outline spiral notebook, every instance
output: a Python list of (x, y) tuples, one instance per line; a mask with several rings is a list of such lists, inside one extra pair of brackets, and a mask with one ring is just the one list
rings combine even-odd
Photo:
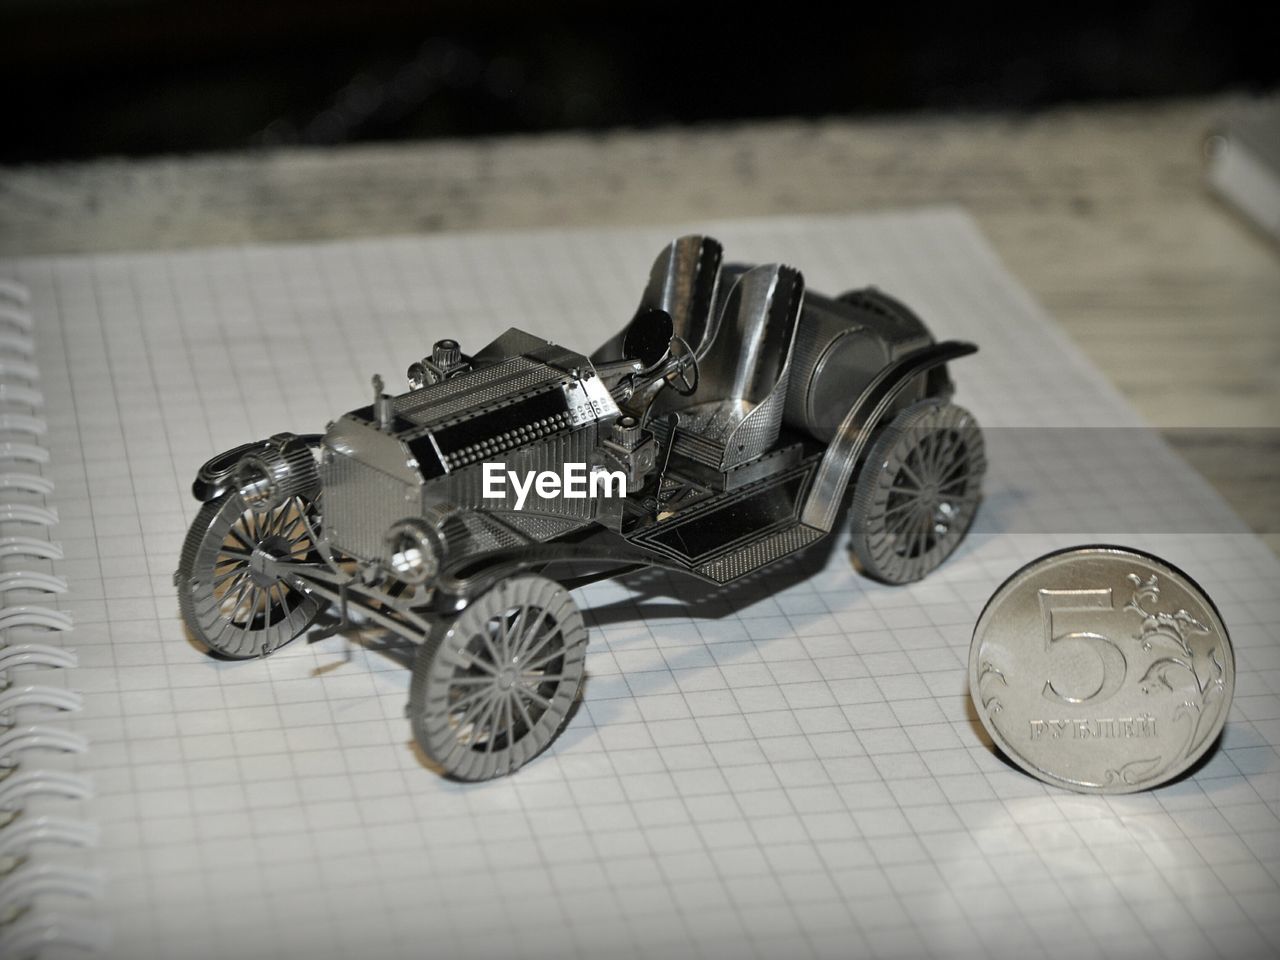
[[(336, 243), (0, 261), (0, 763), (0, 955), (196, 958), (1009, 956), (1261, 957), (1280, 951), (1280, 563), (1142, 421), (1012, 279), (963, 212), (937, 209), (865, 216), (736, 221), (655, 228), (440, 235)], [(554, 748), (513, 776), (477, 785), (444, 781), (419, 762), (404, 715), (409, 675), (402, 665), (344, 636), (291, 644), (264, 661), (214, 662), (185, 639), (171, 578), (195, 504), (188, 486), (212, 453), (283, 430), (310, 432), (367, 400), (374, 372), (392, 382), (439, 337), (454, 336), (470, 351), (514, 325), (586, 352), (630, 317), (655, 252), (689, 227), (719, 237), (731, 260), (796, 264), (812, 289), (832, 293), (872, 283), (913, 305), (940, 336), (975, 340), (982, 352), (955, 365), (958, 398), (986, 427), (990, 463), (986, 498), (972, 535), (942, 569), (910, 588), (881, 587), (856, 575), (843, 542), (734, 591), (656, 574), (577, 590), (592, 634), (582, 706)], [(1042, 785), (998, 759), (968, 706), (965, 662), (974, 619), (994, 588), (1019, 565), (1052, 548), (1103, 540), (1149, 549), (1192, 573), (1219, 605), (1237, 650), (1238, 689), (1222, 743), (1192, 776), (1148, 794), (1077, 796)]]

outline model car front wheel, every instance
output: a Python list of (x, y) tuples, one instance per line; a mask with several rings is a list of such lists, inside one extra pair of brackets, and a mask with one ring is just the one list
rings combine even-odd
[(511, 773), (547, 748), (562, 731), (584, 678), (587, 631), (582, 617), (568, 592), (556, 582), (534, 574), (503, 580), (475, 600), (454, 619), (441, 625), (417, 651), (410, 690), (409, 713), (414, 736), (424, 753), (447, 774), (463, 781), (483, 780)]
[(956, 549), (971, 525), (979, 503), (985, 466), (983, 437), (974, 416), (959, 406), (939, 400), (926, 400), (910, 406), (895, 417), (873, 444), (856, 483), (851, 514), (851, 549), (861, 569), (869, 576), (887, 583), (900, 584), (919, 580), (937, 567)]
[(311, 535), (318, 521), (314, 500), (304, 496), (291, 496), (275, 507), (261, 511), (249, 507), (236, 492), (204, 504), (186, 537), (176, 577), (182, 615), (191, 633), (213, 653), (236, 660), (265, 656), (305, 631), (321, 613), (324, 604), (312, 594), (304, 593), (271, 573), (272, 566), (280, 561), (311, 559), (315, 546)]

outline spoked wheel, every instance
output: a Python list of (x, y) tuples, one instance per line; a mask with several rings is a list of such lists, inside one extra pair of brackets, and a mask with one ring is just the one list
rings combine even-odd
[(969, 529), (977, 510), (986, 463), (981, 432), (973, 416), (962, 408), (936, 399), (916, 403), (897, 415), (873, 445), (857, 481), (851, 513), (852, 551), (865, 574), (888, 583), (900, 584), (918, 580), (936, 568), (953, 552)]
[(315, 545), (307, 526), (319, 524), (314, 501), (294, 495), (275, 508), (260, 512), (246, 506), (238, 494), (233, 493), (204, 504), (186, 537), (176, 578), (182, 615), (193, 635), (215, 653), (235, 660), (267, 655), (305, 631), (322, 611), (324, 604), (313, 595), (305, 594), (264, 570), (265, 559), (304, 561), (314, 558)]
[(471, 782), (511, 773), (545, 749), (560, 733), (584, 677), (587, 632), (581, 615), (568, 592), (556, 582), (537, 575), (524, 575), (500, 582), (469, 605), (452, 623), (443, 625), (418, 649), (410, 689), (409, 712), (414, 736), (424, 752), (450, 776)]

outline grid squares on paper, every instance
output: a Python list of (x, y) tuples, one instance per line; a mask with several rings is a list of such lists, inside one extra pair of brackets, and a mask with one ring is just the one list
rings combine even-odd
[[(975, 531), (954, 558), (922, 584), (891, 590), (856, 577), (842, 540), (746, 583), (717, 590), (655, 572), (578, 591), (592, 631), (584, 704), (555, 748), (513, 777), (477, 786), (443, 782), (417, 762), (402, 713), (409, 678), (401, 667), (338, 638), (287, 647), (268, 660), (229, 664), (204, 659), (184, 640), (170, 578), (193, 504), (186, 486), (211, 453), (280, 430), (310, 431), (367, 399), (374, 371), (391, 380), (440, 336), (457, 335), (471, 351), (512, 324), (588, 352), (629, 316), (654, 254), (675, 230), (544, 231), (10, 262), (50, 310), (40, 329), (40, 361), (50, 383), (50, 435), (77, 630), (97, 804), (117, 956), (452, 956), (1262, 956), (1280, 949), (1276, 905), (1280, 875), (1280, 566), (1202, 481), (1159, 442), (1006, 273), (965, 216), (949, 210), (868, 216), (744, 221), (707, 225), (734, 260), (796, 263), (812, 288), (832, 294), (872, 282), (915, 307), (941, 335), (975, 340), (983, 351), (954, 367), (959, 397), (994, 437), (988, 496)], [(965, 674), (970, 629), (985, 600), (1008, 573), (1050, 548), (1118, 536), (1196, 573), (1232, 628), (1241, 679), (1222, 747), (1194, 776), (1155, 793), (1121, 797), (1076, 797), (1044, 786), (1001, 763), (969, 714)], [(1071, 427), (1118, 428), (1115, 465), (1081, 464)]]

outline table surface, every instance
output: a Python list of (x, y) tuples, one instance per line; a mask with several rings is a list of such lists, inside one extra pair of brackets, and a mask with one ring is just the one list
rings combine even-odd
[(226, 154), (136, 161), (120, 160), (0, 169), (0, 254), (99, 252), (504, 227), (655, 224), (737, 216), (848, 212), (937, 203), (960, 204), (974, 215), (1008, 266), (1130, 400), (1223, 493), (1250, 525), (1280, 551), (1280, 250), (1207, 192), (1203, 179), (1205, 136), (1238, 99), (1216, 98), (1060, 109), (1030, 116), (975, 115), (771, 122), (654, 130)]

